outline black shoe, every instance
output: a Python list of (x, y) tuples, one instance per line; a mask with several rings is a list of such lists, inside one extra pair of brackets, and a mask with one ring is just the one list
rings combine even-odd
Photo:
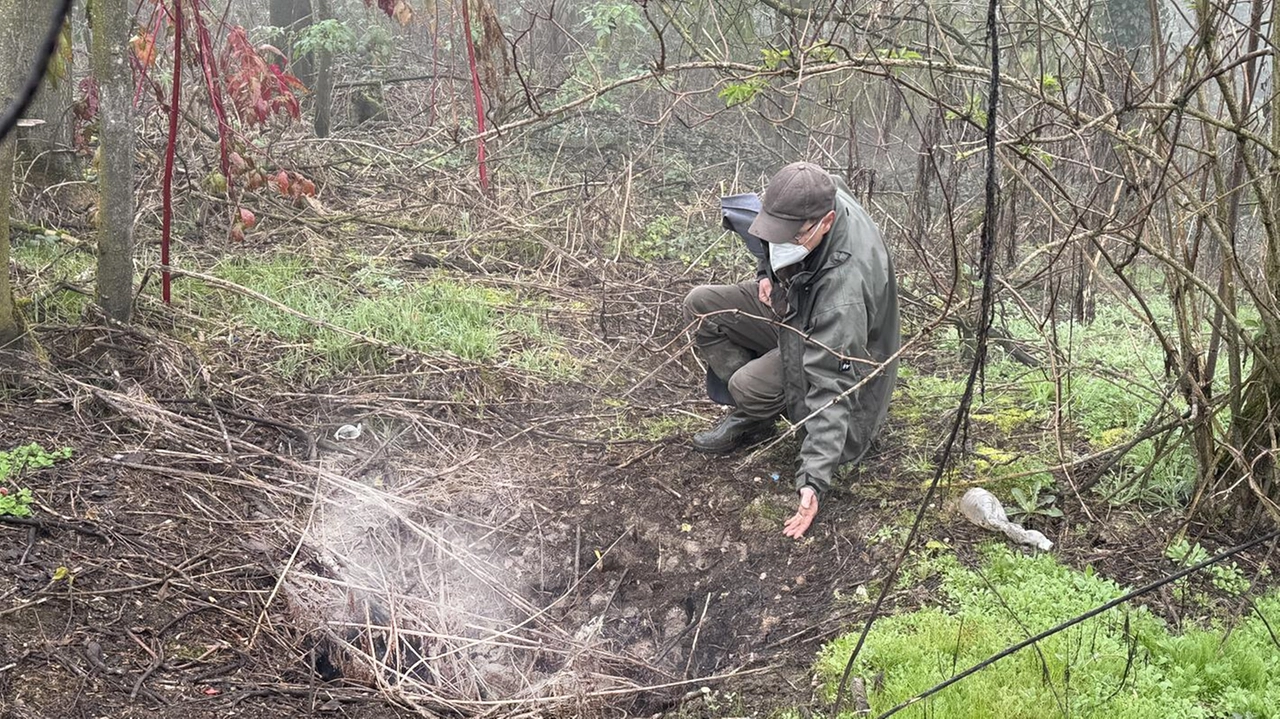
[(692, 445), (697, 451), (715, 454), (726, 454), (746, 443), (750, 438), (759, 436), (773, 427), (773, 421), (747, 417), (738, 412), (731, 412), (712, 428), (704, 432), (696, 434), (692, 439)]

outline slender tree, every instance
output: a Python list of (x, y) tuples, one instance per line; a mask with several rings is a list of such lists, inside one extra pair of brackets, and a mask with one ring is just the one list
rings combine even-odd
[(316, 81), (315, 68), (310, 56), (292, 57), (291, 46), (294, 38), (302, 31), (312, 24), (312, 11), (311, 0), (270, 0), (269, 7), (270, 23), (276, 27), (283, 28), (285, 40), (279, 49), (289, 56), (288, 70), (310, 87)]
[[(21, 316), (15, 305), (12, 286), (9, 274), (10, 244), (9, 216), (12, 187), (15, 146), (14, 140), (10, 138), (0, 142), (0, 348), (13, 346), (23, 335)], [(19, 3), (15, 0), (0, 0), (0, 107), (7, 106), (13, 99), (17, 86), (21, 81), (17, 55), (19, 40), (22, 34), (19, 21)]]
[[(20, 159), (32, 162), (32, 172), (28, 179), (39, 184), (48, 185), (72, 179), (77, 172), (71, 151), (72, 137), (71, 108), (73, 100), (71, 29), (69, 20), (63, 27), (59, 46), (34, 102), (25, 114), (29, 117), (43, 122), (39, 125), (24, 129), (21, 133), (17, 149)], [(45, 0), (16, 0), (20, 17), (36, 23), (47, 14), (49, 3)], [(38, 31), (20, 34), (17, 50), (23, 58), (34, 57), (43, 34)]]
[[(10, 257), (10, 233), (9, 218), (14, 159), (14, 144), (12, 140), (0, 141), (0, 348), (11, 347), (23, 334), (21, 316), (15, 305), (13, 290), (8, 270)], [(0, 84), (5, 84), (12, 69), (12, 63), (0, 61)], [(0, 0), (1, 11), (10, 0)], [(6, 96), (0, 92), (0, 100)], [(0, 19), (4, 15), (0, 11)]]
[[(1233, 417), (1232, 435), (1241, 444), (1228, 476), (1245, 479), (1250, 488), (1245, 504), (1256, 519), (1265, 510), (1275, 522), (1280, 522), (1280, 478), (1277, 471), (1277, 453), (1280, 449), (1280, 431), (1277, 420), (1280, 403), (1280, 225), (1280, 211), (1275, 204), (1280, 198), (1280, 177), (1275, 168), (1275, 158), (1268, 178), (1258, 177), (1257, 197), (1261, 212), (1274, 212), (1263, 232), (1264, 279), (1257, 297), (1262, 329), (1256, 343), (1258, 356), (1244, 385), (1242, 411)], [(1280, 57), (1273, 54), (1271, 71), (1270, 122), (1270, 146), (1280, 149), (1280, 86), (1274, 81), (1280, 68)], [(1272, 3), (1270, 22), (1270, 43), (1280, 42), (1280, 3)]]
[(90, 0), (92, 72), (99, 89), (100, 153), (99, 163), (98, 254), (96, 299), (108, 316), (118, 321), (127, 322), (131, 317), (133, 286), (134, 159), (133, 90), (128, 40), (131, 14), (127, 0)]
[[(331, 129), (332, 121), (332, 97), (334, 81), (333, 74), (333, 53), (331, 48), (323, 47), (318, 51), (316, 61), (316, 78), (314, 97), (315, 107), (314, 130), (317, 137), (327, 137)], [(328, 20), (334, 18), (330, 0), (315, 0), (314, 8), (317, 20)]]

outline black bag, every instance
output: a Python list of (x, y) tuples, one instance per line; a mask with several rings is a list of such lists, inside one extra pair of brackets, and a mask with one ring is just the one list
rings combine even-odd
[(763, 204), (757, 192), (721, 197), (722, 219), (722, 228), (733, 231), (743, 239), (749, 251), (759, 260), (765, 260), (768, 256), (765, 242), (749, 233), (749, 228), (761, 210)]

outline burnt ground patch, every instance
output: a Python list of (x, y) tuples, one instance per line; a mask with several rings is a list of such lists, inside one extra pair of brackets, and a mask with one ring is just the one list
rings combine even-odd
[[(4, 716), (265, 716), (283, 704), (299, 712), (378, 717), (406, 712), (471, 713), (513, 695), (536, 705), (547, 696), (584, 698), (545, 702), (550, 712), (660, 712), (702, 685), (778, 673), (792, 689), (769, 702), (808, 700), (807, 666), (818, 643), (862, 610), (844, 589), (874, 580), (888, 546), (868, 543), (887, 500), (878, 490), (833, 495), (811, 537), (797, 544), (780, 534), (795, 501), (786, 486), (785, 450), (743, 467), (744, 454), (714, 459), (689, 451), (680, 432), (653, 439), (577, 441), (558, 419), (559, 438), (522, 433), (520, 426), (582, 414), (581, 391), (512, 406), (511, 420), (484, 427), (491, 438), (467, 443), (459, 432), (449, 455), (409, 423), (342, 447), (321, 441), (330, 428), (316, 419), (353, 413), (366, 397), (245, 400), (254, 390), (202, 404), (186, 381), (201, 377), (195, 353), (149, 333), (85, 329), (77, 338), (82, 347), (106, 347), (75, 364), (37, 373), (0, 406), (3, 436), (76, 450), (73, 459), (20, 477), (38, 498), (32, 520), (0, 524), (5, 622), (0, 630), (0, 709)], [(472, 695), (475, 705), (452, 705), (395, 690), (410, 679), (443, 696)], [(440, 434), (460, 417), (428, 403), (414, 411)], [(683, 412), (710, 422), (716, 411), (704, 402), (678, 401)], [(404, 620), (403, 612), (457, 621), (442, 651), (444, 624)], [(446, 481), (422, 468), (432, 464), (467, 465)], [(509, 636), (515, 648), (484, 639)]]
[[(565, 715), (754, 712), (815, 703), (811, 663), (822, 642), (862, 621), (900, 547), (927, 480), (911, 463), (946, 430), (946, 415), (892, 420), (874, 457), (842, 479), (806, 540), (794, 542), (780, 533), (796, 502), (789, 487), (794, 441), (760, 454), (711, 458), (690, 451), (686, 438), (721, 412), (699, 398), (694, 366), (654, 374), (665, 353), (627, 354), (613, 383), (545, 385), (459, 366), (424, 366), (302, 390), (263, 374), (260, 348), (222, 344), (186, 345), (153, 331), (84, 327), (45, 335), (57, 365), (34, 371), (0, 402), (0, 430), (6, 441), (75, 448), (73, 459), (21, 477), (38, 499), (32, 521), (0, 523), (0, 716), (263, 717), (281, 714), (368, 717), (535, 712)], [(1168, 515), (1116, 510), (1096, 503), (1090, 523), (1078, 512), (1039, 524), (1072, 566), (1093, 564), (1122, 582), (1137, 583), (1161, 565), (1161, 542), (1173, 523)], [(951, 505), (965, 487), (947, 487), (929, 511), (922, 542), (890, 596), (889, 610), (914, 607), (932, 598), (928, 543), (940, 542), (966, 560), (990, 536), (960, 521)], [(355, 443), (328, 440), (336, 424), (364, 420), (368, 433)], [(1154, 608), (1174, 618), (1181, 608), (1154, 597)], [(713, 706), (702, 686), (731, 698)]]

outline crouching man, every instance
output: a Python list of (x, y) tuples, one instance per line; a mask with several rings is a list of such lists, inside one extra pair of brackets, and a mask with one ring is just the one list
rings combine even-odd
[(754, 280), (734, 285), (704, 285), (691, 290), (684, 303), (685, 318), (695, 325), (696, 346), (708, 366), (708, 388), (728, 388), (723, 400), (735, 408), (714, 427), (693, 437), (696, 450), (722, 455), (767, 432), (784, 411), (792, 423), (803, 422), (798, 469), (794, 477), (800, 508), (784, 527), (785, 535), (798, 539), (809, 529), (838, 464), (861, 460), (884, 421), (896, 377), (896, 359), (855, 391), (850, 391), (898, 351), (901, 341), (894, 266), (876, 225), (843, 184), (816, 165), (802, 162), (785, 166), (768, 183), (759, 212), (749, 226), (749, 241), (759, 238), (768, 247)]

